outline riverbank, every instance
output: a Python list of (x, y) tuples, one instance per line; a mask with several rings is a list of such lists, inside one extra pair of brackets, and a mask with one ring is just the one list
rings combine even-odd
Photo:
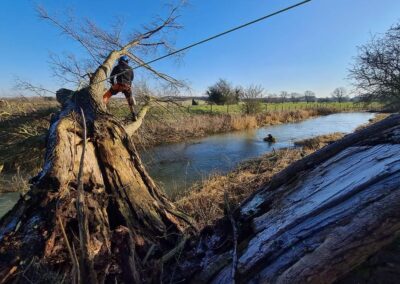
[[(158, 146), (150, 149), (141, 155), (150, 174), (156, 182), (166, 190), (167, 195), (171, 198), (175, 196), (182, 196), (183, 192), (194, 189), (198, 191), (198, 187), (191, 185), (196, 182), (202, 186), (201, 182), (212, 173), (217, 171), (220, 175), (213, 175), (208, 181), (215, 177), (223, 176), (234, 168), (242, 161), (253, 159), (265, 153), (279, 153), (270, 159), (268, 165), (264, 162), (259, 166), (256, 161), (253, 166), (258, 169), (250, 171), (246, 176), (255, 178), (256, 173), (264, 172), (268, 175), (272, 175), (299, 158), (310, 153), (313, 149), (297, 152), (280, 152), (274, 150), (290, 147), (292, 149), (295, 139), (309, 138), (299, 143), (305, 145), (311, 144), (311, 148), (321, 147), (341, 137), (342, 133), (338, 136), (326, 135), (331, 131), (341, 131), (347, 133), (354, 131), (356, 127), (364, 123), (377, 121), (385, 115), (375, 115), (364, 113), (345, 113), (319, 117), (298, 123), (272, 126), (251, 131), (241, 131), (232, 133), (216, 135), (200, 139), (195, 143), (181, 143)], [(244, 181), (243, 176), (238, 176), (234, 183), (239, 189), (234, 197), (238, 203), (257, 188), (260, 184), (249, 182), (243, 186), (239, 184)], [(29, 188), (28, 177), (18, 174), (8, 177), (3, 188), (8, 189), (20, 188), (20, 193)], [(7, 212), (19, 197), (18, 193), (8, 193), (0, 196), (0, 212)], [(222, 211), (215, 210), (214, 206), (208, 206), (209, 199), (205, 195), (204, 200), (193, 201), (192, 210), (197, 211), (196, 202), (203, 203), (205, 212), (210, 209), (218, 216)], [(262, 141), (267, 133), (271, 133), (278, 138), (278, 142), (274, 144), (269, 144)], [(153, 162), (146, 160), (146, 154), (152, 151)], [(215, 191), (221, 191), (221, 184), (215, 183)], [(248, 190), (241, 193), (240, 187)], [(323, 135), (318, 138), (311, 138), (316, 135)], [(275, 171), (267, 172), (270, 167)], [(258, 180), (266, 179), (261, 175)], [(195, 214), (201, 214), (201, 208)], [(212, 218), (206, 219), (201, 216), (204, 220), (212, 220)], [(232, 186), (227, 181), (226, 186)], [(235, 177), (231, 172), (230, 178)]]
[(336, 133), (329, 136), (325, 135), (312, 140), (320, 142), (311, 145), (319, 145), (316, 147), (308, 148), (290, 148), (271, 152), (262, 156), (240, 164), (236, 169), (226, 175), (215, 175), (206, 180), (194, 185), (188, 190), (186, 195), (177, 198), (176, 205), (184, 212), (191, 216), (196, 222), (199, 228), (212, 224), (217, 220), (224, 216), (224, 194), (226, 193), (232, 206), (236, 207), (244, 200), (259, 188), (269, 182), (273, 176), (294, 162), (316, 151), (329, 143), (341, 138), (343, 134)]
[[(232, 206), (237, 206), (259, 188), (266, 185), (274, 175), (278, 173), (294, 162), (316, 151), (329, 144), (341, 139), (344, 135), (343, 133), (333, 133), (331, 134), (318, 136), (313, 138), (296, 141), (297, 148), (289, 148), (275, 151), (250, 160), (240, 164), (236, 169), (225, 175), (216, 175), (212, 176), (208, 179), (194, 185), (183, 195), (176, 197), (176, 205), (183, 211), (192, 216), (200, 228), (212, 224), (224, 215), (224, 209), (225, 205), (224, 196), (226, 193)], [(368, 125), (379, 121), (387, 117), (387, 114), (379, 114), (369, 121)], [(360, 129), (366, 126), (361, 126)]]
[[(0, 106), (0, 192), (22, 191), (27, 189), (29, 178), (37, 174), (42, 167), (45, 145), (45, 139), (52, 115), (59, 110), (58, 103), (52, 98), (37, 98), (31, 99), (21, 98), (17, 99), (2, 100)], [(149, 113), (143, 125), (132, 139), (142, 149), (147, 149), (156, 145), (186, 141), (190, 139), (247, 129), (253, 129), (268, 125), (275, 125), (284, 123), (297, 122), (314, 117), (331, 114), (338, 111), (337, 105), (318, 107), (309, 106), (305, 109), (274, 111), (265, 112), (257, 115), (243, 115), (239, 113), (224, 114), (224, 113), (211, 114), (197, 113), (184, 107), (180, 107), (172, 105), (156, 105)], [(125, 101), (117, 99), (112, 101), (110, 109), (113, 114), (122, 119), (126, 117), (129, 112)], [(346, 110), (351, 109), (347, 106)], [(298, 108), (303, 106), (299, 104)]]
[(140, 146), (145, 147), (153, 146), (168, 143), (174, 143), (184, 141), (190, 139), (203, 137), (211, 135), (249, 129), (253, 129), (278, 124), (298, 122), (314, 117), (336, 113), (336, 109), (323, 108), (313, 108), (301, 110), (289, 110), (267, 112), (254, 115), (230, 114), (197, 114), (179, 113), (172, 116), (165, 115), (163, 119), (151, 118), (147, 119), (139, 130), (133, 137), (135, 143)]
[[(324, 108), (266, 113), (252, 116), (237, 114), (192, 114), (186, 111), (186, 108), (172, 107), (166, 111), (164, 107), (156, 106), (149, 113), (143, 125), (133, 139), (138, 146), (143, 148), (168, 143), (178, 142), (193, 138), (202, 137), (214, 134), (254, 128), (268, 124), (272, 125), (303, 120), (308, 118), (332, 113), (334, 109)], [(56, 101), (42, 98), (28, 99), (18, 99), (4, 100), (0, 107), (0, 173), (14, 174), (18, 172), (22, 175), (33, 175), (41, 168), (43, 159), (46, 134), (52, 117), (59, 109)], [(110, 108), (113, 114), (122, 119), (128, 115), (129, 111), (124, 100), (114, 100)]]

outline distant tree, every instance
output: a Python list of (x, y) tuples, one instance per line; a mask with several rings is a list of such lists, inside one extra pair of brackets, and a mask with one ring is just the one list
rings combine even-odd
[(338, 87), (340, 88), (336, 88), (332, 93), (332, 98), (336, 101), (340, 103), (344, 102), (347, 98), (347, 90), (343, 87)]
[(269, 94), (265, 99), (266, 102), (268, 103), (272, 103), (279, 102), (279, 96), (276, 94)]
[(229, 113), (229, 106), (234, 104), (238, 104), (240, 100), (240, 99), (243, 95), (244, 92), (243, 87), (239, 86), (238, 86), (234, 88), (232, 92), (229, 96), (227, 96), (225, 104), (227, 108), (227, 113)]
[(244, 95), (244, 90), (242, 86), (238, 86), (234, 88), (233, 93), (232, 95), (228, 97), (227, 102), (227, 104), (237, 104)]
[(322, 98), (317, 98), (317, 102), (322, 103), (330, 102), (334, 99), (328, 97), (324, 97)]
[(314, 92), (308, 90), (308, 92), (307, 90), (304, 94), (304, 98), (307, 103), (311, 102), (315, 102), (316, 100), (316, 96)]
[(239, 96), (240, 96), (238, 87), (237, 89), (233, 88), (231, 84), (225, 80), (224, 79), (220, 79), (219, 81), (212, 86), (209, 87), (207, 91), (208, 99), (209, 101), (218, 105), (233, 104), (240, 102), (239, 101)]
[(359, 47), (358, 54), (350, 71), (350, 78), (354, 80), (355, 85), (358, 91), (363, 95), (363, 100), (370, 100), (379, 101), (400, 110), (400, 23), (397, 23), (381, 36), (375, 36), (366, 44)]
[(301, 101), (300, 100), (301, 94), (293, 92), (293, 93), (290, 94), (290, 101), (294, 103), (295, 102)]
[(251, 85), (244, 90), (241, 95), (241, 98), (244, 104), (243, 105), (244, 112), (247, 114), (254, 114), (258, 113), (262, 111), (262, 101), (264, 90), (260, 85)]
[(284, 91), (282, 91), (279, 95), (281, 99), (281, 102), (284, 103), (286, 101), (289, 96), (288, 92)]

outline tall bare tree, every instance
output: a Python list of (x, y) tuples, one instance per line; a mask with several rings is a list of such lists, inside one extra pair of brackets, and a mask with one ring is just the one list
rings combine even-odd
[(364, 97), (364, 99), (370, 100), (380, 101), (400, 110), (400, 23), (397, 23), (384, 34), (380, 36), (375, 36), (367, 43), (359, 47), (359, 51), (354, 63), (350, 71), (350, 78), (354, 80), (354, 83), (357, 89)]
[(289, 95), (289, 93), (285, 91), (282, 91), (279, 95), (281, 99), (282, 104), (283, 103), (288, 99)]
[[(138, 66), (142, 66), (156, 77), (173, 86), (180, 86), (180, 82), (146, 64), (137, 54), (149, 49), (171, 48), (166, 38), (170, 32), (180, 27), (177, 23), (178, 9), (174, 6), (165, 18), (156, 20), (139, 32), (133, 32), (127, 40), (123, 40), (118, 28), (107, 32), (88, 19), (79, 24), (70, 18), (63, 22), (52, 16), (43, 8), (38, 8), (39, 16), (54, 25), (84, 48), (89, 56), (86, 69), (72, 56), (67, 56), (68, 64), (59, 57), (53, 57), (56, 68), (67, 80), (74, 81), (79, 87), (78, 91), (61, 90), (56, 93), (62, 104), (62, 109), (52, 121), (48, 134), (45, 161), (42, 171), (33, 179), (30, 191), (20, 199), (13, 209), (0, 220), (0, 279), (6, 282), (17, 280), (31, 268), (30, 264), (35, 258), (45, 270), (56, 270), (62, 273), (71, 273), (73, 282), (92, 283), (115, 281), (130, 283), (139, 283), (157, 275), (150, 257), (172, 248), (179, 243), (186, 228), (192, 228), (190, 218), (178, 211), (157, 187), (145, 169), (130, 137), (140, 126), (153, 98), (147, 97), (135, 123), (125, 125), (106, 111), (102, 98), (106, 88), (105, 84), (116, 60), (123, 55), (128, 56)], [(152, 269), (150, 273), (146, 273), (146, 269)]]
[(316, 100), (316, 94), (312, 91), (308, 91), (310, 90), (306, 91), (304, 94), (304, 97), (307, 103), (311, 102), (315, 102)]
[(258, 85), (251, 85), (248, 87), (242, 92), (241, 99), (244, 103), (243, 107), (246, 114), (255, 114), (261, 111), (262, 109), (261, 99), (262, 99), (264, 93), (264, 89), (262, 86)]
[(290, 98), (291, 102), (298, 102), (301, 96), (301, 94), (294, 92), (290, 94)]

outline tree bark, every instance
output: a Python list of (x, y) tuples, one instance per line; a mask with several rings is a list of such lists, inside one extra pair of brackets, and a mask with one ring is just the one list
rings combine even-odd
[[(156, 186), (147, 173), (129, 136), (119, 121), (104, 111), (98, 101), (100, 96), (91, 94), (102, 90), (85, 89), (74, 93), (69, 100), (65, 100), (63, 109), (53, 121), (49, 130), (44, 169), (33, 179), (30, 191), (20, 199), (13, 209), (0, 220), (0, 283), (22, 281), (32, 273), (32, 261), (39, 262), (44, 269), (67, 275), (71, 273), (82, 283), (101, 283), (115, 281), (128, 283), (148, 281), (157, 273), (157, 266), (150, 259), (159, 258), (179, 242), (184, 231), (189, 227), (190, 219), (176, 209)], [(77, 210), (78, 188), (78, 174), (81, 161), (83, 166), (80, 180), (83, 191), (79, 204), (80, 211)], [(85, 142), (80, 108), (82, 108), (87, 120), (88, 137)], [(84, 234), (87, 243), (84, 247), (79, 239), (80, 232)], [(76, 275), (71, 270), (74, 266), (82, 273)], [(86, 143), (86, 149), (83, 162), (80, 157)], [(78, 264), (76, 260), (84, 257), (85, 261)], [(78, 212), (83, 213), (84, 219), (80, 220)], [(152, 269), (153, 273), (145, 273), (148, 269)], [(146, 258), (146, 264), (142, 261)]]
[[(349, 274), (357, 267), (392, 243), (400, 234), (400, 150), (400, 115), (395, 115), (375, 125), (347, 136), (343, 139), (293, 164), (277, 175), (271, 181), (243, 203), (234, 213), (231, 218), (222, 219), (214, 226), (206, 228), (199, 236), (187, 242), (178, 262), (165, 266), (164, 280), (169, 282), (212, 283), (231, 283), (232, 265), (235, 244), (233, 240), (237, 237), (237, 253), (238, 261), (234, 281), (241, 283), (330, 283), (344, 279), (350, 279)], [(237, 235), (233, 237), (231, 222), (232, 217), (235, 220)]]

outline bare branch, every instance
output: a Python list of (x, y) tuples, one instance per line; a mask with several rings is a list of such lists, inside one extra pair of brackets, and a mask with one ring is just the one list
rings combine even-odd
[(400, 108), (400, 22), (387, 31), (384, 35), (373, 36), (369, 42), (359, 48), (359, 53), (355, 60), (354, 64), (350, 70), (350, 78), (354, 80), (354, 84), (358, 92), (362, 94), (363, 98), (378, 100), (385, 103), (392, 108)]
[(44, 20), (48, 21), (60, 29), (63, 33), (72, 38), (82, 45), (94, 60), (100, 64), (100, 63), (90, 47), (86, 41), (77, 33), (75, 29), (68, 24), (64, 24), (59, 21), (55, 18), (51, 17), (47, 12), (42, 6), (37, 6), (36, 10), (37, 10), (39, 17), (43, 19)]
[(97, 26), (94, 22), (89, 19), (85, 19), (85, 23), (82, 27), (82, 31), (86, 34), (88, 38), (90, 38), (91, 45), (94, 46), (97, 50), (101, 50), (109, 52), (114, 49), (118, 50), (124, 47), (121, 42), (121, 34), (123, 22), (121, 20), (117, 22), (113, 26), (111, 32), (106, 31)]
[(25, 81), (18, 77), (15, 77), (14, 81), (15, 81), (14, 85), (14, 89), (19, 90), (25, 91), (29, 91), (39, 96), (44, 96), (46, 92), (47, 93), (55, 94), (56, 93), (52, 91), (43, 87), (40, 85), (38, 86), (34, 85), (27, 81)]
[(89, 83), (88, 78), (89, 71), (83, 71), (84, 67), (83, 64), (78, 61), (73, 54), (68, 54), (61, 57), (58, 55), (50, 52), (49, 57), (51, 66), (54, 76), (61, 79), (64, 83), (73, 83), (77, 85), (83, 85), (84, 82)]
[[(88, 89), (95, 103), (101, 108), (103, 108), (102, 97), (105, 91), (105, 83), (108, 79), (115, 62), (119, 58), (124, 55), (129, 56), (133, 62), (145, 70), (150, 72), (155, 78), (166, 82), (170, 87), (177, 88), (181, 88), (185, 86), (184, 82), (179, 81), (172, 77), (156, 70), (152, 67), (144, 63), (149, 60), (142, 58), (142, 54), (146, 55), (151, 52), (156, 53), (162, 50), (174, 50), (170, 40), (171, 31), (178, 29), (182, 27), (177, 23), (178, 11), (181, 6), (179, 4), (177, 7), (173, 7), (164, 19), (159, 18), (149, 25), (142, 27), (142, 31), (133, 33), (126, 42), (123, 40), (122, 33), (123, 21), (117, 20), (113, 26), (107, 30), (102, 28), (90, 19), (86, 19), (79, 23), (71, 16), (66, 20), (62, 20), (50, 15), (43, 7), (36, 7), (39, 17), (49, 22), (61, 30), (63, 34), (78, 42), (89, 54), (91, 59), (85, 62), (89, 62), (89, 68), (80, 62), (81, 60), (76, 58), (72, 55), (54, 56), (50, 57), (53, 68), (54, 75), (60, 78), (67, 83), (77, 84), (79, 89), (88, 82), (86, 76), (90, 74)], [(139, 57), (137, 53), (141, 54)], [(95, 69), (92, 67), (96, 65)]]
[(185, 85), (181, 82), (165, 74), (159, 72), (154, 69), (150, 66), (146, 64), (145, 63), (144, 61), (130, 53), (125, 54), (134, 61), (134, 62), (150, 71), (157, 76), (162, 79), (174, 85), (178, 86), (182, 86)]
[(179, 6), (171, 9), (171, 11), (167, 18), (163, 20), (161, 19), (155, 23), (150, 27), (145, 27), (143, 28), (147, 31), (136, 36), (122, 48), (124, 49), (122, 50), (127, 51), (141, 42), (145, 40), (150, 38), (164, 29), (169, 28), (177, 29), (181, 27), (181, 26), (176, 23), (176, 19), (178, 18), (177, 11), (178, 13)]

